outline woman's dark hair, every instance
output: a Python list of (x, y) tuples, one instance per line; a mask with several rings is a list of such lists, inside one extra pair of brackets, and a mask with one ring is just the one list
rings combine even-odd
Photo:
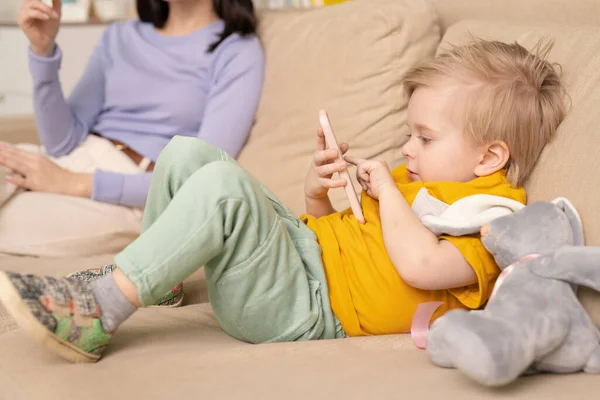
[[(252, 0), (212, 0), (214, 9), (220, 19), (224, 21), (225, 27), (218, 40), (209, 46), (208, 52), (212, 52), (229, 36), (234, 33), (238, 33), (243, 36), (256, 33), (257, 21)], [(142, 22), (148, 22), (153, 24), (157, 28), (163, 28), (169, 16), (169, 3), (162, 0), (136, 0), (137, 11), (139, 18)]]

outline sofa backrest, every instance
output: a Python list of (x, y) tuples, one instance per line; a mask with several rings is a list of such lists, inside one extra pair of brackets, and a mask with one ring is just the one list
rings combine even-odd
[[(441, 36), (437, 24), (437, 18), (430, 3), (423, 0), (355, 0), (338, 6), (311, 10), (267, 11), (260, 14), (260, 35), (266, 54), (266, 78), (255, 124), (248, 143), (239, 158), (240, 163), (269, 187), (298, 214), (304, 211), (303, 181), (315, 147), (319, 108), (327, 109), (338, 140), (350, 144), (352, 154), (365, 158), (382, 157), (393, 167), (402, 161), (400, 149), (406, 138), (406, 104), (401, 81), (407, 70), (425, 57), (434, 54)], [(333, 203), (339, 208), (347, 207), (344, 191), (339, 189), (331, 191)]]
[(521, 23), (525, 24), (538, 23), (544, 23), (560, 25), (600, 25), (600, 0), (425, 0), (431, 2), (435, 7), (440, 19), (440, 24), (444, 32), (449, 27), (462, 20), (484, 20), (509, 23)]

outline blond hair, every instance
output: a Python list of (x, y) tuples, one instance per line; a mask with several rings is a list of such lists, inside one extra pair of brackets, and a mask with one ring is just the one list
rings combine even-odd
[(410, 71), (405, 79), (405, 91), (409, 98), (418, 87), (432, 85), (434, 81), (447, 78), (466, 84), (474, 90), (465, 108), (464, 130), (471, 144), (478, 145), (488, 144), (494, 141), (503, 141), (509, 149), (510, 158), (506, 166), (508, 180), (512, 185), (521, 186), (530, 174), (543, 148), (551, 139), (566, 113), (565, 94), (556, 65), (545, 60), (553, 45), (551, 41), (539, 40), (532, 53), (517, 43), (510, 44), (479, 39), (474, 39), (470, 44), (452, 48), (426, 64)]

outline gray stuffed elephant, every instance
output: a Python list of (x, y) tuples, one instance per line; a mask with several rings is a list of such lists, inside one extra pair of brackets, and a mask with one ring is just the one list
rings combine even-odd
[(503, 272), (496, 284), (495, 290), (485, 309), (472, 311), (454, 310), (439, 318), (432, 324), (427, 343), (427, 351), (432, 362), (441, 367), (456, 368), (479, 383), (489, 386), (500, 386), (510, 383), (521, 375), (539, 372), (569, 373), (583, 371), (590, 373), (600, 373), (600, 333), (578, 300), (576, 292), (578, 284), (600, 291), (600, 247), (584, 247), (582, 225), (575, 209), (564, 197), (551, 202), (539, 202), (531, 204), (515, 213), (495, 219), (482, 228), (482, 242), (503, 270), (510, 266), (510, 273)]

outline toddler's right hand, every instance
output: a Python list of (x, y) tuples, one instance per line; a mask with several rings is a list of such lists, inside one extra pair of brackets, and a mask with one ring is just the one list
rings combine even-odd
[(40, 0), (23, 0), (19, 13), (18, 21), (19, 25), (27, 37), (31, 45), (31, 49), (37, 56), (48, 57), (54, 52), (55, 40), (59, 30), (61, 9), (61, 0), (53, 0), (53, 6), (49, 7)]
[[(342, 178), (332, 179), (333, 173), (343, 171), (347, 169), (347, 163), (344, 161), (336, 161), (338, 154), (337, 150), (333, 149), (326, 149), (326, 144), (323, 130), (319, 127), (317, 133), (317, 138), (316, 149), (314, 153), (312, 162), (307, 174), (305, 181), (305, 197), (317, 200), (323, 199), (327, 194), (330, 188), (342, 187), (346, 185), (346, 180)], [(349, 147), (347, 143), (340, 143), (339, 146), (343, 156), (348, 151)]]

